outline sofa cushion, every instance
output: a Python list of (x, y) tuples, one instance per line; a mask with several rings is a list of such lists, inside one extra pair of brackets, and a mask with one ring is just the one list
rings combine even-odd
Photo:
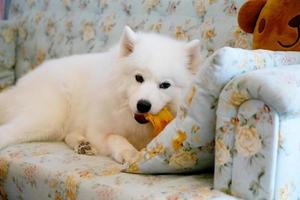
[(138, 175), (119, 172), (123, 167), (107, 157), (80, 155), (76, 154), (63, 143), (31, 143), (29, 144), (22, 144), (9, 147), (0, 152), (0, 199), (66, 199), (70, 200), (91, 199), (113, 200), (122, 199), (213, 199), (220, 199), (224, 200), (235, 199), (224, 194), (218, 191), (212, 190), (212, 174), (192, 175)]
[(13, 69), (0, 69), (0, 92), (3, 89), (7, 88), (7, 87), (12, 85), (15, 81), (15, 74)]
[[(239, 28), (236, 21), (237, 10), (245, 0), (225, 1), (213, 1), (193, 0), (189, 1), (181, 0), (166, 0), (162, 1), (156, 0), (133, 0), (129, 1), (119, 0), (110, 1), (104, 0), (97, 1), (77, 0), (52, 1), (46, 0), (11, 0), (8, 18), (18, 22), (19, 39), (17, 53), (17, 76), (19, 77), (38, 65), (45, 59), (67, 56), (71, 54), (76, 54), (90, 52), (98, 52), (106, 49), (117, 42), (123, 29), (126, 24), (135, 30), (142, 31), (153, 31), (175, 37), (182, 40), (202, 39), (202, 43), (201, 52), (204, 57), (211, 54), (217, 49), (224, 46), (230, 46), (247, 48), (251, 47), (250, 35), (243, 33)], [(226, 23), (222, 22), (226, 19)]]
[(15, 64), (15, 58), (16, 60), (15, 54), (16, 48), (17, 32), (14, 21), (8, 21), (0, 20), (0, 69), (11, 69)]
[[(175, 119), (155, 138), (148, 145), (144, 152), (144, 157), (138, 162), (130, 166), (126, 171), (137, 173), (169, 173), (189, 171), (202, 170), (213, 166), (214, 156), (215, 123), (216, 119), (216, 110), (218, 99), (222, 89), (229, 81), (235, 77), (250, 71), (260, 72), (256, 69), (279, 67), (285, 65), (290, 65), (300, 63), (300, 52), (277, 52), (261, 50), (246, 50), (235, 48), (224, 47), (215, 52), (201, 67), (196, 79), (191, 86), (184, 99), (181, 103)], [(227, 114), (221, 112), (220, 115)]]
[[(126, 23), (138, 30), (153, 30), (175, 36), (180, 39), (204, 38), (207, 44), (215, 43), (214, 41), (220, 45), (233, 45), (234, 41), (239, 41), (243, 44), (247, 44), (247, 37), (238, 31), (231, 33), (232, 29), (236, 30), (234, 17), (238, 3), (231, 3), (219, 1), (208, 3), (201, 1), (181, 1), (177, 4), (172, 1), (99, 1), (33, 1), (17, 0), (12, 2), (9, 18), (17, 19), (19, 23), (18, 29), (17, 74), (20, 75), (33, 68), (48, 58), (65, 56), (71, 54), (103, 50), (118, 39), (121, 31)], [(148, 145), (142, 161), (129, 167), (126, 171), (142, 173), (170, 173), (200, 170), (213, 167), (214, 154), (215, 109), (219, 94), (223, 86), (236, 75), (260, 67), (273, 62), (268, 53), (252, 53), (248, 51), (225, 48), (219, 51), (202, 66), (198, 78), (191, 87), (179, 109), (176, 119), (156, 138)], [(212, 23), (208, 23), (209, 19), (213, 19), (220, 23), (224, 17), (230, 19), (231, 26), (226, 23), (226, 27)], [(229, 41), (227, 37), (223, 38), (223, 27), (227, 30), (229, 35), (238, 35)], [(215, 39), (216, 31), (221, 33), (222, 37)], [(286, 58), (298, 61), (298, 55)], [(207, 49), (211, 54), (215, 47)], [(284, 57), (279, 53), (276, 59)], [(169, 15), (162, 14), (166, 10)], [(202, 27), (203, 23), (208, 27)]]
[[(17, 21), (18, 33), (16, 73), (18, 77), (34, 68), (46, 59), (66, 56), (72, 54), (100, 51), (106, 49), (118, 40), (125, 24), (127, 24), (137, 31), (154, 31), (172, 36), (182, 40), (190, 40), (196, 38), (203, 38), (202, 55), (207, 56), (220, 46), (229, 45), (234, 46), (239, 45), (245, 47), (249, 44), (246, 35), (238, 31), (235, 18), (236, 8), (245, 0), (240, 0), (236, 2), (223, 2), (213, 1), (209, 3), (201, 0), (187, 1), (154, 1), (150, 0), (142, 1), (138, 0), (130, 1), (119, 0), (113, 1), (52, 1), (44, 0), (38, 1), (12, 0), (8, 19)], [(152, 152), (145, 157), (154, 157), (145, 166), (151, 171), (140, 168), (141, 172), (162, 173), (196, 170), (213, 167), (213, 132), (201, 125), (201, 134), (199, 134), (199, 123), (204, 123), (208, 120), (197, 121), (193, 115), (185, 116), (189, 101), (186, 106), (181, 106), (181, 114), (178, 121), (167, 128), (170, 133), (162, 134), (162, 138), (147, 147)], [(192, 86), (189, 97), (190, 101), (195, 90), (195, 86)], [(225, 27), (221, 22), (224, 17), (228, 20)], [(165, 156), (154, 156), (158, 152)], [(132, 167), (130, 171), (139, 171)], [(204, 114), (211, 108), (205, 109)], [(208, 122), (213, 124), (213, 119)], [(161, 144), (163, 139), (163, 150)], [(154, 169), (151, 164), (155, 165)]]
[(15, 75), (13, 67), (15, 66), (16, 57), (15, 53), (16, 49), (17, 33), (15, 26), (14, 27), (15, 23), (11, 21), (6, 21), (0, 20), (0, 91), (4, 88), (8, 86), (13, 84), (15, 79)]

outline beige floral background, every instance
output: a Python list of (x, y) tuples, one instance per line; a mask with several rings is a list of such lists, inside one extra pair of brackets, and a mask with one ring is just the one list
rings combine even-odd
[[(116, 163), (109, 158), (78, 155), (74, 154), (71, 150), (62, 143), (33, 143), (13, 146), (0, 152), (0, 196), (1, 200), (16, 199), (48, 199), (54, 200), (101, 199), (113, 200), (122, 199), (204, 199), (221, 198), (225, 200), (234, 200), (234, 198), (212, 189), (212, 174), (190, 175), (150, 175), (146, 176), (133, 174), (121, 173), (123, 166)], [(175, 162), (180, 164), (180, 160)]]
[[(251, 36), (244, 33), (238, 27), (236, 19), (237, 10), (245, 0), (193, 0), (189, 1), (175, 0), (170, 1), (152, 0), (134, 0), (130, 1), (120, 0), (109, 1), (105, 0), (93, 1), (82, 0), (78, 1), (62, 0), (63, 1), (33, 0), (12, 0), (9, 7), (8, 20), (17, 20), (16, 28), (19, 33), (19, 38), (17, 49), (18, 57), (17, 68), (17, 75), (19, 78), (23, 74), (34, 68), (44, 60), (55, 57), (60, 57), (72, 54), (101, 51), (106, 49), (118, 41), (120, 35), (125, 24), (130, 26), (137, 31), (152, 31), (168, 35), (181, 40), (189, 40), (197, 38), (202, 40), (201, 52), (204, 58), (210, 55), (217, 49), (223, 46), (228, 46), (246, 48), (251, 48)], [(4, 29), (1, 34), (6, 42), (10, 42), (15, 41), (12, 32), (12, 28)]]

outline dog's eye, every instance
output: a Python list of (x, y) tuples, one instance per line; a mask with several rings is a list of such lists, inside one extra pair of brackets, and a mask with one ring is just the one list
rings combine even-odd
[(164, 89), (166, 89), (170, 87), (172, 85), (168, 82), (163, 82), (159, 84), (159, 88)]
[(144, 79), (142, 75), (138, 74), (134, 76), (136, 77), (135, 78), (137, 82), (142, 83), (144, 82)]

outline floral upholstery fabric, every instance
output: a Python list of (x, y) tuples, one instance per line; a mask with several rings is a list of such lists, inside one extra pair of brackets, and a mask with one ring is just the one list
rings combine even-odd
[(16, 60), (15, 52), (17, 33), (14, 23), (7, 21), (1, 21), (0, 19), (0, 90), (13, 83), (14, 81), (14, 72), (13, 68), (15, 64), (15, 58)]
[[(241, 113), (237, 113), (234, 119), (223, 123), (222, 118), (228, 111), (220, 112), (222, 107), (218, 103), (221, 91), (230, 80), (251, 71), (300, 63), (300, 55), (296, 52), (251, 51), (231, 48), (219, 48), (225, 46), (251, 48), (250, 37), (238, 28), (236, 20), (237, 10), (245, 0), (193, 0), (189, 1), (177, 0), (172, 1), (146, 0), (116, 0), (112, 1), (104, 0), (91, 1), (87, 0), (11, 0), (7, 14), (9, 22), (0, 22), (0, 69), (8, 70), (12, 74), (11, 67), (15, 67), (17, 78), (36, 67), (46, 59), (61, 57), (73, 54), (102, 51), (117, 42), (125, 24), (139, 31), (154, 31), (184, 40), (202, 39), (201, 53), (203, 57), (210, 56), (203, 64), (196, 80), (190, 89), (179, 109), (177, 117), (164, 131), (148, 145), (144, 152), (144, 159), (126, 170), (137, 173), (164, 173), (202, 170), (213, 167), (213, 160), (216, 159), (215, 188), (248, 199), (258, 198), (295, 199), (299, 195), (298, 176), (293, 176), (293, 171), (286, 176), (285, 162), (296, 167), (299, 163), (295, 157), (300, 154), (290, 152), (297, 152), (294, 148), (298, 146), (299, 139), (295, 131), (298, 126), (298, 118), (280, 118), (283, 113), (290, 114), (290, 108), (296, 108), (296, 103), (289, 107), (288, 102), (295, 102), (293, 98), (287, 99), (283, 96), (278, 95), (278, 105), (287, 105), (279, 113), (267, 104), (272, 101), (266, 98), (267, 103), (253, 101), (240, 105)], [(141, 182), (153, 188), (154, 192), (144, 188), (146, 198), (158, 197), (163, 194), (170, 199), (178, 198), (227, 199), (221, 193), (207, 189), (211, 184), (211, 180), (204, 176), (195, 176), (181, 177), (183, 181), (177, 181), (179, 176), (148, 176), (119, 173), (120, 167), (105, 158), (96, 159), (89, 157), (81, 157), (72, 153), (63, 146), (55, 144), (29, 144), (15, 146), (1, 151), (0, 176), (1, 196), (21, 194), (15, 198), (33, 199), (38, 197), (33, 195), (48, 195), (44, 198), (52, 199), (97, 198), (109, 199), (126, 197), (134, 199), (143, 199), (142, 192), (137, 196), (125, 196), (132, 195), (130, 188), (139, 188)], [(246, 134), (255, 138), (254, 143), (246, 144), (253, 148), (258, 148), (262, 137), (268, 137), (262, 145), (262, 152), (246, 167), (248, 173), (242, 173), (241, 169), (248, 161), (243, 154), (237, 154), (232, 144), (227, 146), (226, 142), (234, 144), (233, 133), (227, 141), (218, 140), (223, 131), (235, 131), (233, 124), (240, 124)], [(103, 176), (101, 171), (114, 170), (117, 174), (110, 176)], [(234, 102), (244, 101), (243, 96), (236, 94)], [(262, 121), (255, 121), (254, 112), (262, 117)], [(275, 140), (280, 141), (285, 147), (276, 146)], [(1, 56), (3, 46), (6, 50), (5, 56)], [(4, 38), (14, 38), (10, 44)], [(267, 118), (273, 118), (273, 124), (268, 123)], [(244, 153), (249, 151), (242, 151), (244, 142), (238, 148)], [(261, 155), (268, 155), (268, 159), (262, 159)], [(216, 143), (216, 156), (214, 159), (214, 147)], [(215, 144), (215, 129), (218, 136)], [(242, 124), (245, 115), (247, 123)], [(216, 130), (216, 112), (218, 117)], [(223, 156), (222, 149), (227, 148)], [(48, 175), (54, 179), (47, 179)]]
[[(215, 119), (217, 103), (222, 89), (232, 79), (245, 73), (245, 77), (250, 72), (261, 74), (258, 69), (280, 67), (278, 66), (300, 63), (300, 53), (296, 52), (276, 52), (260, 50), (247, 50), (225, 47), (219, 50), (209, 57), (198, 73), (197, 77), (186, 96), (184, 101), (180, 106), (175, 120), (168, 125), (146, 148), (143, 159), (129, 168), (128, 171), (138, 173), (164, 173), (200, 170), (213, 167), (215, 138)], [(292, 95), (291, 97), (284, 93), (276, 93), (277, 97), (270, 98), (270, 92), (263, 90), (261, 95), (265, 98), (267, 102), (272, 101), (277, 103), (276, 106), (283, 109), (281, 114), (294, 112), (289, 107), (298, 108), (297, 100), (292, 104), (289, 97), (297, 99), (300, 94), (291, 90), (284, 90)], [(270, 81), (265, 84), (266, 88), (273, 87), (272, 83), (273, 79), (265, 79)], [(228, 110), (221, 110), (216, 114), (224, 115)], [(237, 93), (237, 100), (242, 97)], [(258, 77), (265, 77), (263, 73)], [(286, 110), (282, 108), (284, 102)]]
[(275, 185), (274, 190), (274, 199), (300, 199), (300, 178), (299, 174), (300, 164), (299, 160), (300, 154), (300, 149), (299, 134), (298, 134), (300, 127), (300, 119), (299, 115), (284, 119), (280, 123), (279, 137), (277, 138), (278, 144), (278, 151), (277, 164), (276, 168), (277, 168), (275, 177), (276, 177)]
[[(144, 1), (135, 0), (131, 1), (117, 0), (112, 1), (102, 0), (95, 1), (83, 0), (77, 0), (73, 1), (67, 0), (39, 0), (7, 0), (6, 4), (9, 11), (6, 15), (9, 21), (13, 22), (17, 37), (14, 44), (16, 48), (3, 58), (14, 61), (14, 67), (16, 71), (17, 79), (47, 59), (61, 57), (73, 54), (102, 51), (117, 42), (125, 24), (127, 24), (137, 31), (153, 31), (172, 36), (178, 39), (189, 40), (196, 38), (202, 39), (202, 51), (203, 57), (210, 55), (221, 46), (250, 47), (250, 37), (241, 31), (238, 27), (236, 21), (237, 9), (245, 0), (215, 1), (205, 1), (201, 0), (185, 1), (180, 0), (172, 1), (142, 0)], [(178, 157), (172, 158), (176, 170), (181, 167), (181, 162), (186, 166), (189, 161), (192, 168), (195, 163), (195, 155), (191, 151), (186, 153), (182, 152)], [(200, 166), (205, 168), (212, 164), (212, 153), (213, 143), (209, 143), (206, 149), (208, 152), (203, 154), (208, 158), (207, 163)], [(18, 166), (20, 161), (11, 173), (18, 177)], [(0, 26), (0, 32), (7, 31), (7, 27)], [(15, 194), (14, 188), (19, 187), (18, 182), (10, 191)], [(29, 187), (26, 193), (32, 193)], [(192, 130), (197, 134), (197, 127)], [(180, 142), (177, 147), (182, 150)], [(222, 21), (226, 19), (226, 26)], [(19, 151), (26, 151), (26, 147)], [(44, 194), (47, 189), (41, 190)], [(179, 157), (182, 155), (186, 160)], [(0, 47), (4, 47), (1, 42)], [(180, 195), (185, 196), (180, 191)], [(22, 172), (20, 176), (23, 177)]]
[(250, 36), (242, 32), (238, 27), (236, 20), (237, 10), (245, 0), (222, 0), (218, 1), (196, 0), (187, 1), (181, 0), (169, 0), (165, 1), (155, 0), (113, 0), (115, 1), (101, 0), (92, 1), (88, 0), (78, 0), (74, 1), (68, 0), (12, 0), (9, 7), (8, 19), (16, 21), (19, 35), (18, 39), (17, 56), (18, 54), (16, 68), (18, 78), (22, 75), (35, 67), (46, 59), (66, 56), (72, 54), (101, 51), (106, 49), (118, 41), (121, 33), (125, 24), (127, 24), (137, 31), (153, 31), (172, 36), (178, 39), (187, 40), (197, 38), (202, 40), (202, 45), (201, 52), (204, 57), (210, 55), (220, 47), (227, 46), (247, 48), (251, 47)]
[(23, 144), (10, 147), (0, 152), (0, 199), (4, 200), (9, 199), (29, 199), (58, 200), (62, 199), (71, 200), (101, 199), (106, 200), (136, 199), (140, 200), (153, 199), (192, 199), (215, 200), (233, 200), (237, 198), (228, 196), (221, 192), (212, 189), (212, 174), (190, 175), (144, 175), (146, 176), (124, 173), (120, 173), (122, 166), (105, 157), (99, 157), (80, 155), (76, 154), (63, 143), (32, 143), (30, 144)]
[[(101, 51), (106, 49), (118, 40), (125, 24), (139, 31), (154, 31), (172, 36), (178, 39), (189, 40), (196, 38), (203, 40), (201, 53), (205, 58), (218, 48), (225, 45), (245, 47), (249, 47), (249, 37), (237, 28), (236, 17), (237, 9), (244, 1), (205, 1), (201, 0), (185, 1), (166, 1), (146, 0), (124, 1), (120, 0), (112, 1), (71, 1), (67, 0), (59, 1), (38, 1), (12, 0), (9, 7), (8, 19), (15, 21), (18, 35), (16, 50), (16, 74), (18, 78), (47, 59), (66, 56), (72, 54)], [(192, 87), (185, 105), (181, 106), (181, 114), (177, 121), (171, 124), (163, 135), (149, 145), (145, 154), (145, 162), (130, 167), (127, 171), (149, 173), (182, 172), (209, 168), (213, 166), (213, 139), (214, 135), (202, 125), (201, 141), (199, 135), (200, 126), (198, 121), (199, 117), (191, 115), (185, 116), (195, 90), (196, 86)], [(228, 20), (226, 26), (220, 22), (224, 19)], [(194, 103), (192, 108), (196, 107)]]
[(236, 78), (226, 85), (219, 98), (217, 114), (216, 153), (215, 176), (215, 188), (225, 191), (229, 191), (234, 195), (249, 199), (296, 199), (300, 198), (300, 177), (299, 170), (300, 164), (299, 160), (300, 154), (300, 136), (296, 133), (299, 129), (299, 118), (300, 108), (299, 104), (300, 92), (300, 65), (279, 67), (275, 69), (265, 69), (247, 73)]
[[(274, 195), (274, 188), (276, 177), (276, 164), (278, 144), (279, 132), (278, 126), (279, 124), (279, 118), (278, 114), (262, 101), (254, 100), (250, 100), (240, 105), (237, 117), (236, 133), (233, 152), (232, 179), (231, 193), (249, 199), (259, 198), (262, 199), (273, 199)], [(223, 145), (222, 140), (218, 139), (218, 145)], [(216, 177), (220, 177), (220, 174), (216, 173)], [(225, 163), (226, 159), (221, 161)], [(222, 167), (219, 172), (222, 172)], [(221, 162), (217, 164), (220, 166)]]

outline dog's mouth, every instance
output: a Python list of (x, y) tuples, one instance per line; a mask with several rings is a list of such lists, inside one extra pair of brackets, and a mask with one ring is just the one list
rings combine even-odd
[(144, 114), (140, 114), (136, 113), (134, 115), (135, 120), (139, 123), (141, 124), (145, 124), (149, 122), (145, 117)]

